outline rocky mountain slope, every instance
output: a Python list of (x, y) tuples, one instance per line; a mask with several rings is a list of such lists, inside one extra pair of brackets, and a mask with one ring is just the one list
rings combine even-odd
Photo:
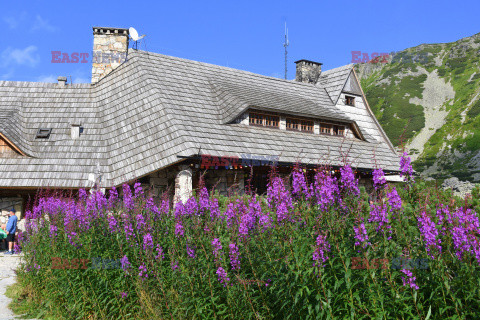
[(462, 180), (480, 182), (480, 33), (451, 43), (435, 44), (424, 44), (395, 53), (390, 54), (382, 63), (383, 59), (357, 64), (356, 69), (371, 107), (392, 142), (397, 146), (404, 145), (414, 160), (414, 168), (425, 176), (444, 179), (454, 176)]

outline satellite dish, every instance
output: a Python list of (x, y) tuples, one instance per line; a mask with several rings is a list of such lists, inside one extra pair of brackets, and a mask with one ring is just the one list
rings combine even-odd
[(138, 33), (135, 28), (131, 27), (129, 29), (130, 38), (131, 36), (132, 40), (136, 41), (141, 40), (144, 36), (145, 38), (145, 35), (139, 36)]

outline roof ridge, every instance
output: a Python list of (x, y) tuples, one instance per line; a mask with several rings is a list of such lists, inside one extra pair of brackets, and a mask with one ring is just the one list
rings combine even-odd
[(182, 61), (190, 63), (196, 63), (207, 66), (212, 67), (218, 68), (231, 71), (239, 72), (258, 77), (260, 77), (285, 83), (306, 87), (311, 87), (309, 88), (315, 89), (315, 85), (310, 83), (299, 82), (294, 80), (288, 80), (260, 74), (245, 70), (229, 67), (218, 65), (211, 63), (194, 60), (178, 57), (148, 51), (140, 50), (134, 50), (130, 49), (128, 53), (133, 52), (140, 56), (144, 56), (153, 55), (157, 57), (160, 57), (169, 59)]

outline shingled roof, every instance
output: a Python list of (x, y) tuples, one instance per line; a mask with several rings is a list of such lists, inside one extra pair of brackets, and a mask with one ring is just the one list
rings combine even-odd
[[(102, 172), (102, 186), (113, 186), (145, 175), (178, 162), (187, 157), (200, 153), (222, 156), (239, 156), (246, 154), (265, 156), (278, 156), (281, 162), (341, 165), (346, 155), (354, 167), (369, 169), (379, 166), (392, 172), (398, 169), (398, 157), (378, 124), (368, 111), (335, 106), (343, 86), (353, 71), (351, 65), (339, 68), (332, 72), (325, 71), (317, 85), (288, 81), (224, 67), (147, 52), (130, 50), (127, 61), (96, 84), (78, 84), (63, 86), (51, 84), (0, 81), (0, 132), (26, 154), (20, 158), (0, 158), (0, 187), (88, 187), (91, 173)], [(333, 119), (354, 123), (367, 141), (233, 124), (233, 120), (250, 107), (319, 118)], [(85, 132), (77, 139), (70, 139), (70, 127), (74, 123), (83, 125)], [(38, 128), (52, 128), (50, 139), (34, 139)]]

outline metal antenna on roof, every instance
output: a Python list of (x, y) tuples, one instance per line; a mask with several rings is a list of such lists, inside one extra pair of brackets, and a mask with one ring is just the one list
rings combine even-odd
[(283, 45), (285, 49), (285, 77), (284, 75), (285, 81), (287, 78), (287, 55), (288, 53), (287, 48), (289, 45), (288, 34), (288, 30), (286, 22), (285, 23), (285, 41)]

